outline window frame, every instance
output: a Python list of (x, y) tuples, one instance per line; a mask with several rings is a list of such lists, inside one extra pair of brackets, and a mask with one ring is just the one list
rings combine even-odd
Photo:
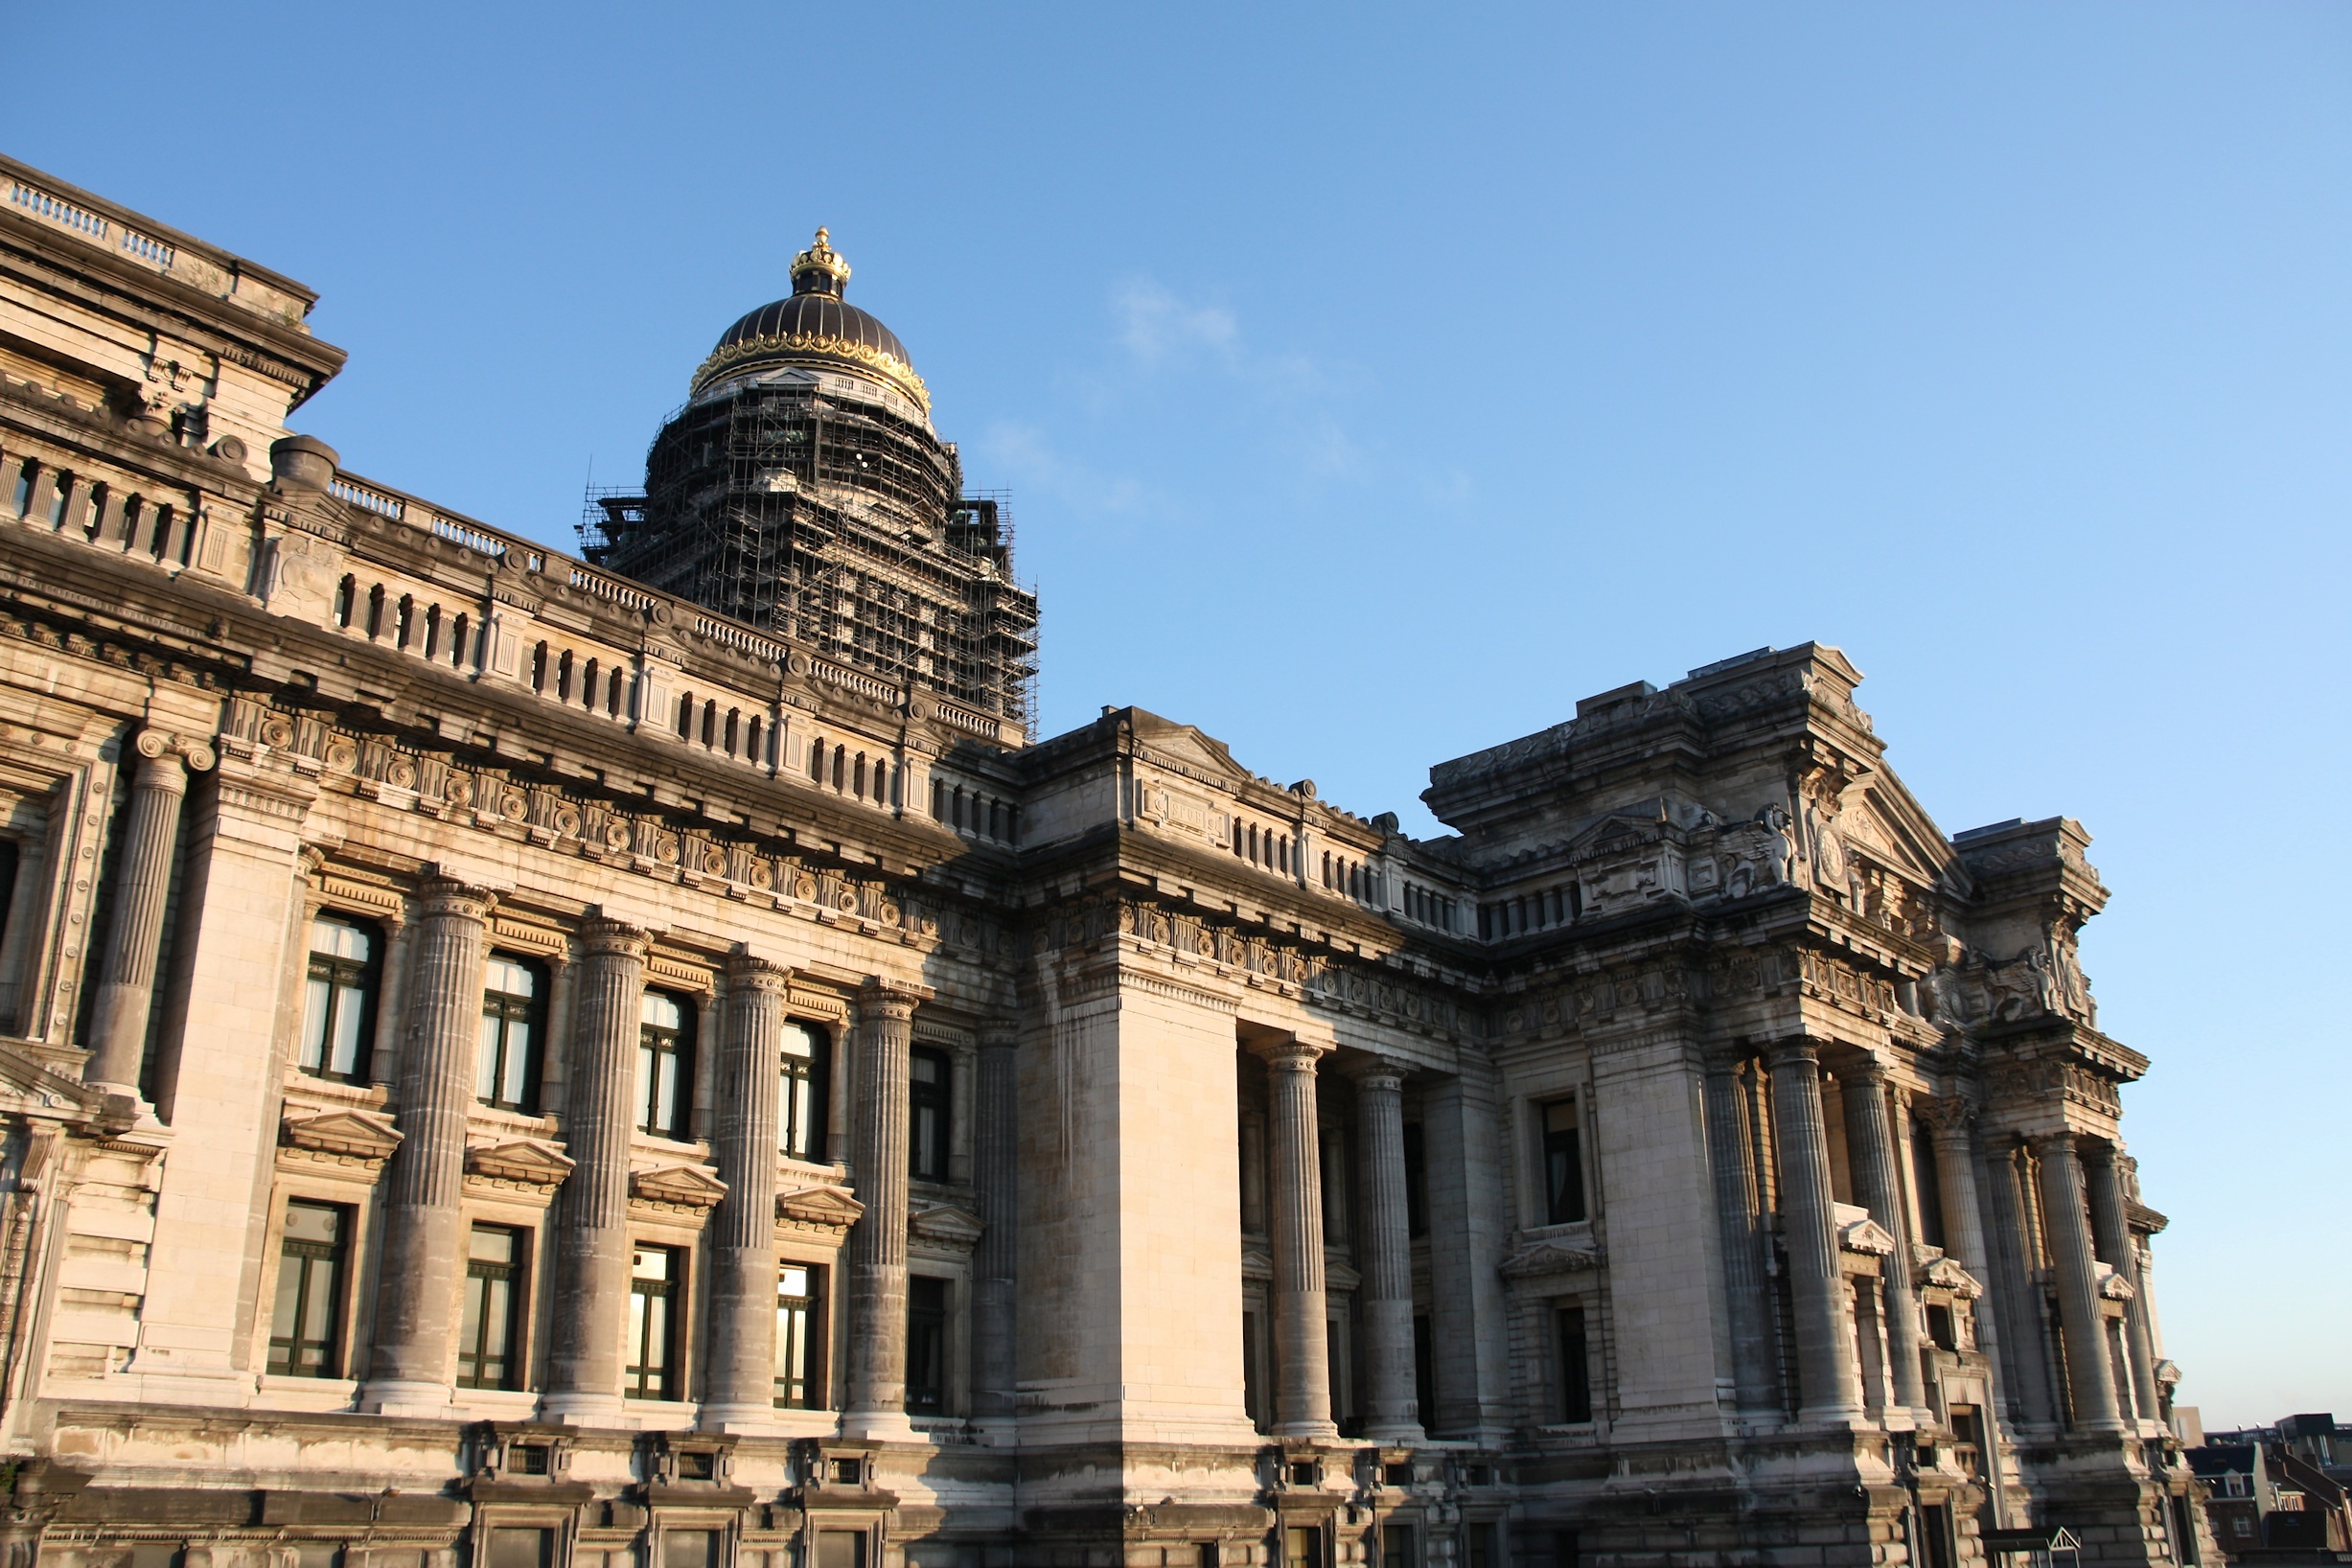
[[(1569, 1095), (1539, 1101), (1536, 1106), (1540, 1178), (1539, 1191), (1543, 1194), (1545, 1225), (1586, 1223), (1591, 1218), (1581, 1146), (1580, 1106), (1578, 1095)], [(1565, 1112), (1566, 1126), (1552, 1126), (1555, 1112)]]
[[(949, 1337), (953, 1315), (953, 1281), (943, 1277), (909, 1274), (908, 1282), (904, 1409), (909, 1416), (944, 1417), (950, 1414)], [(916, 1372), (924, 1362), (918, 1351), (927, 1348), (934, 1379), (919, 1386)], [(917, 1306), (918, 1285), (923, 1296), (936, 1295), (936, 1305)], [(926, 1394), (918, 1397), (918, 1386), (924, 1387)]]
[[(333, 1082), (364, 1085), (372, 1081), (372, 1055), (380, 994), (384, 934), (380, 925), (338, 909), (321, 909), (311, 918), (305, 972), (305, 1005), (295, 1047), (295, 1067), (307, 1075)], [(332, 1068), (331, 1043), (340, 1019), (344, 992), (356, 990), (359, 997), (359, 1017), (356, 1031), (354, 1060), (348, 1072)], [(368, 957), (360, 961), (319, 951), (318, 928), (323, 925), (340, 928), (359, 934), (368, 943)], [(320, 1016), (319, 1064), (311, 1067), (305, 1059), (311, 1049), (311, 986), (324, 980), (328, 999)]]
[[(461, 1298), (459, 1340), (455, 1380), (457, 1388), (513, 1391), (522, 1389), (527, 1357), (526, 1329), (530, 1283), (531, 1232), (524, 1227), (477, 1221), (469, 1224), (464, 1294)], [(490, 1282), (501, 1280), (507, 1287), (503, 1327), (502, 1370), (496, 1381), (483, 1379), (479, 1369), (485, 1358), (481, 1341), (491, 1327), (491, 1314), (487, 1311)], [(475, 1234), (485, 1231), (504, 1233), (513, 1247), (509, 1261), (502, 1263), (473, 1257)], [(474, 1308), (474, 1297), (478, 1287), (483, 1299), (473, 1345), (467, 1344), (464, 1332), (465, 1314)], [(476, 1368), (471, 1377), (466, 1371), (470, 1360)]]
[[(529, 1116), (540, 1113), (544, 1063), (549, 967), (536, 956), (496, 949), (487, 956), (490, 962), (505, 962), (529, 973), (535, 989), (529, 997), (490, 988), (488, 961), (485, 965), (481, 1018), (485, 1037), (495, 1018), (498, 1044), (494, 1058), (487, 1037), (477, 1045), (476, 1103)], [(501, 1096), (507, 1075), (508, 1043), (513, 1026), (519, 1022), (529, 1029), (524, 1049), (522, 1093), (519, 1099), (510, 1100)], [(482, 1094), (482, 1077), (488, 1073), (493, 1094)]]
[[(952, 1157), (954, 1059), (948, 1051), (929, 1047), (913, 1047), (910, 1049), (909, 1174), (911, 1180), (939, 1183), (949, 1182)], [(925, 1081), (914, 1072), (915, 1062), (930, 1061), (937, 1065), (936, 1080)], [(927, 1128), (926, 1112), (932, 1117)]]
[[(772, 1404), (777, 1409), (826, 1409), (823, 1373), (825, 1269), (822, 1265), (786, 1258), (778, 1261), (776, 1354), (774, 1359)], [(784, 1287), (789, 1271), (799, 1271), (804, 1277), (804, 1290), (799, 1295), (788, 1295)], [(797, 1347), (792, 1346), (793, 1331), (787, 1324), (787, 1313), (798, 1316)], [(800, 1389), (796, 1397), (791, 1391), (796, 1381)]]
[[(678, 1141), (690, 1141), (696, 1064), (698, 1009), (690, 994), (648, 986), (641, 994), (637, 1072), (635, 1130), (648, 1136)], [(680, 1021), (673, 1030), (644, 1018), (645, 1004), (658, 998), (678, 1007)], [(665, 1056), (674, 1063), (671, 1088), (673, 1099), (666, 1121), (659, 1116), (658, 1073)]]
[[(683, 1336), (680, 1329), (686, 1315), (688, 1271), (691, 1256), (689, 1248), (633, 1239), (629, 1331), (623, 1372), (623, 1398), (673, 1402), (681, 1397)], [(645, 1361), (650, 1305), (640, 1305), (656, 1300), (664, 1303), (660, 1339), (661, 1359), (657, 1366)], [(635, 1255), (648, 1252), (663, 1254), (668, 1261), (665, 1276), (657, 1281), (637, 1275)], [(649, 1382), (657, 1374), (659, 1391), (648, 1392)]]
[[(778, 1153), (787, 1158), (820, 1164), (825, 1162), (829, 1116), (832, 1065), (832, 1032), (820, 1023), (799, 1019), (786, 1019), (785, 1029), (799, 1029), (810, 1043), (810, 1054), (802, 1058), (787, 1050), (780, 1053), (780, 1111), (778, 1118)], [(805, 1093), (796, 1095), (796, 1082)]]
[(1592, 1339), (1590, 1316), (1582, 1299), (1566, 1299), (1554, 1302), (1554, 1345), (1557, 1367), (1556, 1389), (1560, 1423), (1569, 1425), (1587, 1424), (1594, 1420), (1596, 1388), (1592, 1372)]
[[(352, 1233), (357, 1219), (355, 1206), (295, 1195), (287, 1200), (277, 1226), (280, 1242), (270, 1332), (264, 1364), (268, 1374), (332, 1380), (345, 1377)], [(288, 1233), (296, 1209), (319, 1211), (334, 1216), (334, 1239), (328, 1243), (294, 1237)], [(323, 1271), (328, 1301), (324, 1339), (307, 1340), (300, 1330), (309, 1317), (314, 1282)], [(291, 1334), (282, 1333), (288, 1268), (297, 1265)], [(302, 1367), (303, 1350), (313, 1343), (323, 1351), (314, 1371)], [(282, 1346), (287, 1356), (283, 1368), (278, 1364)]]

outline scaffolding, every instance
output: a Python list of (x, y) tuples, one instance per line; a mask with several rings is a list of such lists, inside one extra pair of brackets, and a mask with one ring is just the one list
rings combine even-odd
[(1012, 519), (1002, 494), (964, 495), (957, 454), (927, 427), (805, 377), (737, 386), (722, 396), (689, 404), (670, 416), (651, 446), (643, 492), (589, 491), (580, 530), (588, 560), (777, 635), (803, 641), (837, 660), (893, 682), (911, 680), (1033, 731), (1038, 614), (1036, 594), (1012, 577)]

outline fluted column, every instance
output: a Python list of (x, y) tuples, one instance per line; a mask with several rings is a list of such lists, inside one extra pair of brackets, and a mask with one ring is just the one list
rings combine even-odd
[(2039, 1166), (2043, 1215), (2060, 1295), (2063, 1338), (2076, 1426), (2088, 1431), (2121, 1432), (2117, 1392), (2100, 1308), (2084, 1179), (2073, 1133), (2047, 1134), (2032, 1141)]
[(1843, 1279), (1840, 1275), (1817, 1047), (1800, 1038), (1782, 1041), (1770, 1048), (1770, 1066), (1780, 1170), (1783, 1228), (1790, 1273), (1802, 1420), (1849, 1424), (1861, 1418)]
[(1896, 1177), (1896, 1146), (1888, 1112), (1886, 1074), (1882, 1064), (1870, 1060), (1840, 1074), (1855, 1189), (1875, 1221), (1894, 1239), (1895, 1253), (1883, 1264), (1882, 1285), (1894, 1401), (1907, 1411), (1925, 1414), (1925, 1399), (1920, 1351), (1921, 1336), (1908, 1225)]
[(740, 951), (728, 960), (723, 1048), (718, 1061), (715, 1161), (727, 1192), (715, 1211), (709, 1231), (709, 1350), (702, 1421), (706, 1428), (768, 1424), (773, 1421), (777, 1262), (775, 1245), (781, 1039), (788, 971)]
[(594, 916), (582, 929), (565, 1128), (569, 1155), (577, 1164), (565, 1184), (554, 1221), (557, 1274), (544, 1412), (548, 1418), (588, 1422), (608, 1421), (619, 1416), (631, 1259), (628, 1219), (629, 1158), (634, 1114), (636, 1057), (642, 1024), (646, 933), (615, 920)]
[(114, 902), (88, 1039), (92, 1054), (84, 1074), (90, 1083), (137, 1095), (189, 768), (211, 768), (215, 756), (207, 746), (182, 743), (156, 729), (143, 729), (129, 748), (140, 758), (128, 803), (123, 813)]
[(461, 1207), (467, 1111), (472, 1098), (481, 1011), (485, 923), (494, 898), (482, 888), (436, 875), (424, 882), (399, 1080), (398, 1123), (404, 1139), (391, 1163), (380, 1215), (383, 1231), (372, 1362), (362, 1407), (374, 1411), (446, 1408), (450, 1402), (458, 1276), (466, 1256)]
[(1745, 1415), (1766, 1416), (1778, 1413), (1767, 1282), (1761, 1250), (1760, 1214), (1753, 1145), (1747, 1116), (1747, 1096), (1739, 1078), (1740, 1062), (1730, 1053), (1717, 1053), (1708, 1060), (1704, 1083), (1705, 1108), (1727, 1291), (1737, 1407)]
[(1990, 1366), (1988, 1397), (1983, 1412), (1986, 1469), (1994, 1481), (1992, 1500), (1996, 1521), (2006, 1517), (2003, 1448), (2003, 1388), (2012, 1372), (2003, 1359), (1986, 1233), (1976, 1181), (1970, 1128), (1974, 1110), (1964, 1100), (1951, 1096), (1931, 1101), (1926, 1108), (1948, 1256), (1985, 1288), (1973, 1310), (1977, 1342)]
[(2126, 1303), (2125, 1323), (2133, 1396), (2140, 1419), (2156, 1420), (2160, 1408), (2155, 1375), (2156, 1360), (2145, 1308), (2148, 1295), (2139, 1266), (2138, 1252), (2131, 1237), (2118, 1157), (2110, 1145), (2093, 1145), (2087, 1157), (2090, 1206), (2096, 1248), (2101, 1258), (2110, 1263), (2133, 1291), (2133, 1299)]
[(1012, 1024), (1000, 1022), (984, 1025), (980, 1032), (975, 1097), (975, 1179), (983, 1230), (976, 1252), (972, 1335), (974, 1371), (973, 1412), (979, 1420), (1009, 1420), (1016, 1413), (1017, 1349), (1017, 1174), (1018, 1132), (1017, 1033)]
[(911, 1102), (910, 1049), (914, 996), (876, 981), (859, 993), (857, 1195), (865, 1209), (849, 1235), (849, 1387), (842, 1432), (856, 1440), (912, 1436), (912, 1428), (904, 1412), (907, 1338), (907, 1250)]
[(1367, 1388), (1364, 1438), (1373, 1442), (1417, 1443), (1424, 1441), (1416, 1390), (1409, 1220), (1404, 1162), (1402, 1068), (1375, 1060), (1351, 1071), (1356, 1087), (1363, 1222), (1358, 1250), (1362, 1277), (1357, 1305), (1363, 1331)]
[(1315, 1064), (1323, 1049), (1291, 1040), (1257, 1049), (1267, 1064), (1269, 1086), (1269, 1228), (1272, 1246), (1271, 1299), (1279, 1361), (1275, 1434), (1283, 1437), (1336, 1436), (1336, 1427), (1331, 1419)]

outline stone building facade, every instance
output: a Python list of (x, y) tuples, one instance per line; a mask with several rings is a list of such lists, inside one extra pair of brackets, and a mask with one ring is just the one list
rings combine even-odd
[[(2118, 1117), (2145, 1059), (2099, 1031), (2075, 935), (2107, 898), (2072, 820), (2015, 821), (1946, 838), (1893, 774), (1837, 650), (1766, 650), (1588, 699), (1560, 726), (1433, 769), (1426, 800), (1456, 834), (1425, 842), (1252, 773), (1200, 729), (1131, 708), (1037, 742), (1020, 697), (1027, 625), (1006, 546), (944, 460), (875, 502), (855, 466), (796, 470), (791, 545), (835, 596), (733, 601), (744, 620), (347, 472), (286, 420), (342, 360), (305, 330), (305, 288), (21, 165), (1, 164), (0, 255), (0, 1417), (8, 1561), (88, 1568), (913, 1568), (1966, 1563), (1992, 1529), (2065, 1524), (2102, 1563), (2195, 1562), (2210, 1552), (2174, 1441), (2144, 1204)], [(931, 412), (905, 358), (840, 311), (777, 328), (782, 301), (730, 334), (690, 404), (785, 385), (920, 452)], [(997, 654), (925, 665), (924, 604)], [(671, 504), (621, 499), (616, 534)]]

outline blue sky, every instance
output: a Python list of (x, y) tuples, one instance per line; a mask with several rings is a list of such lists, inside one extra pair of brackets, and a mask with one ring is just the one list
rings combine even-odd
[(1579, 696), (1769, 644), (1831, 641), (1856, 660), (1890, 760), (1946, 829), (2063, 812), (2084, 820), (2115, 902), (2085, 937), (2105, 1026), (2156, 1062), (2126, 1102), (2149, 1201), (2173, 1216), (2157, 1256), (2166, 1346), (2213, 1425), (2351, 1405), (2344, 903), (2330, 847), (2346, 775), (2344, 508), (2352, 478), (2352, 12), (2310, 6), (1495, 7), (17, 7), (7, 150), (317, 287), (316, 332), (352, 352), (351, 368), (296, 418), (361, 473), (565, 546), (586, 479), (624, 483), (722, 329), (786, 288), (785, 264), (821, 221), (857, 269), (850, 292), (906, 340), (974, 485), (1011, 490), (1023, 571), (1044, 594), (1047, 729), (1128, 702), (1203, 726), (1257, 771), (1436, 832), (1418, 800), (1428, 764), (1565, 718)]

